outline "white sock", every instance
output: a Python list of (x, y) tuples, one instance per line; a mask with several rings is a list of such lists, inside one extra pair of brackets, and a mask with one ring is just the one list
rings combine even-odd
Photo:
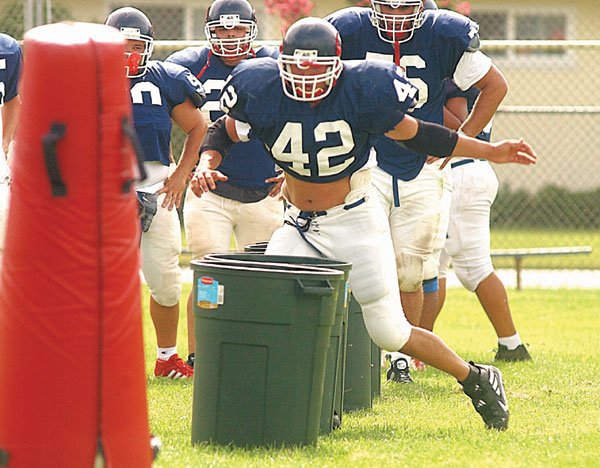
[(507, 337), (498, 338), (498, 343), (503, 345), (507, 347), (508, 350), (513, 350), (517, 348), (522, 342), (518, 333), (514, 334), (514, 335)]
[(177, 354), (177, 349), (175, 345), (174, 347), (164, 348), (157, 348), (157, 355), (158, 359), (165, 360), (167, 360), (174, 355)]

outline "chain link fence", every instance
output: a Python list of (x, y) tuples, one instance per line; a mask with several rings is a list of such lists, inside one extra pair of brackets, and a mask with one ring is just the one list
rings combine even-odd
[[(570, 7), (530, 10), (504, 6), (486, 6), (488, 2), (472, 1), (471, 17), (480, 23), (484, 52), (492, 57), (509, 81), (510, 92), (494, 118), (493, 140), (523, 136), (535, 147), (541, 157), (536, 167), (495, 166), (501, 186), (492, 214), (492, 248), (504, 249), (528, 247), (593, 246), (592, 255), (535, 257), (526, 260), (526, 268), (600, 268), (600, 88), (597, 84), (600, 68), (600, 41), (595, 41), (600, 19), (586, 18), (575, 21)], [(127, 3), (141, 8), (150, 16), (155, 26), (157, 40), (154, 59), (164, 59), (174, 51), (192, 45), (202, 44), (204, 15), (210, 1), (133, 1)], [(74, 1), (3, 0), (0, 6), (0, 30), (21, 39), (28, 26), (62, 20), (101, 21), (106, 13), (124, 3), (105, 1), (85, 18)], [(259, 20), (260, 39), (277, 39), (281, 37), (278, 20), (266, 14), (263, 2), (253, 1)], [(323, 15), (354, 2), (323, 2), (316, 5), (314, 14)], [(173, 153), (179, 155), (184, 135), (174, 129)], [(499, 258), (494, 262), (500, 267), (513, 265), (511, 258)]]

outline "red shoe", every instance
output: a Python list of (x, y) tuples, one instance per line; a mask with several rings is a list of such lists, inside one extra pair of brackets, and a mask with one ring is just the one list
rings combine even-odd
[(411, 368), (415, 370), (416, 371), (422, 371), (426, 370), (426, 364), (419, 360), (414, 358), (411, 358), (411, 360), (410, 364)]
[(188, 378), (193, 377), (193, 368), (186, 364), (184, 360), (179, 357), (178, 354), (175, 354), (167, 360), (157, 359), (156, 362), (154, 372), (155, 377), (164, 377), (173, 379)]

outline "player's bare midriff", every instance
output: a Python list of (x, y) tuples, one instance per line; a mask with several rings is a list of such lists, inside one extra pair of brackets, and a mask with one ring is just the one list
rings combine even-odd
[(324, 183), (314, 183), (302, 181), (286, 175), (284, 187), (284, 195), (293, 205), (302, 210), (309, 211), (324, 211), (336, 206), (341, 205), (345, 203), (345, 198), (350, 190), (350, 178), (348, 177), (332, 182)]

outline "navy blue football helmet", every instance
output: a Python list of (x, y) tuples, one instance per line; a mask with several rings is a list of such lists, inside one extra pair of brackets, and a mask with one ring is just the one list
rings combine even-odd
[[(309, 102), (320, 100), (329, 94), (333, 88), (343, 69), (341, 58), (341, 41), (338, 31), (324, 19), (310, 17), (299, 20), (289, 28), (283, 40), (278, 61), (285, 94), (292, 99)], [(325, 68), (323, 72), (314, 74), (309, 71), (318, 68)]]
[[(252, 42), (256, 39), (258, 32), (256, 17), (255, 12), (250, 3), (246, 0), (215, 0), (209, 7), (207, 11), (205, 23), (205, 34), (213, 53), (220, 56), (227, 57), (238, 57), (242, 55), (246, 55), (250, 50)], [(239, 26), (246, 27), (246, 34), (241, 38), (218, 38), (215, 32), (218, 27), (230, 30)]]
[(144, 42), (144, 51), (140, 53), (136, 52), (126, 52), (126, 69), (127, 77), (131, 78), (143, 76), (147, 70), (147, 66), (153, 50), (154, 33), (152, 24), (146, 15), (141, 11), (135, 8), (129, 7), (122, 7), (112, 12), (106, 19), (105, 24), (116, 28), (124, 35), (126, 39), (140, 41)]
[(424, 3), (424, 9), (427, 10), (436, 10), (439, 8), (434, 0), (425, 0)]

